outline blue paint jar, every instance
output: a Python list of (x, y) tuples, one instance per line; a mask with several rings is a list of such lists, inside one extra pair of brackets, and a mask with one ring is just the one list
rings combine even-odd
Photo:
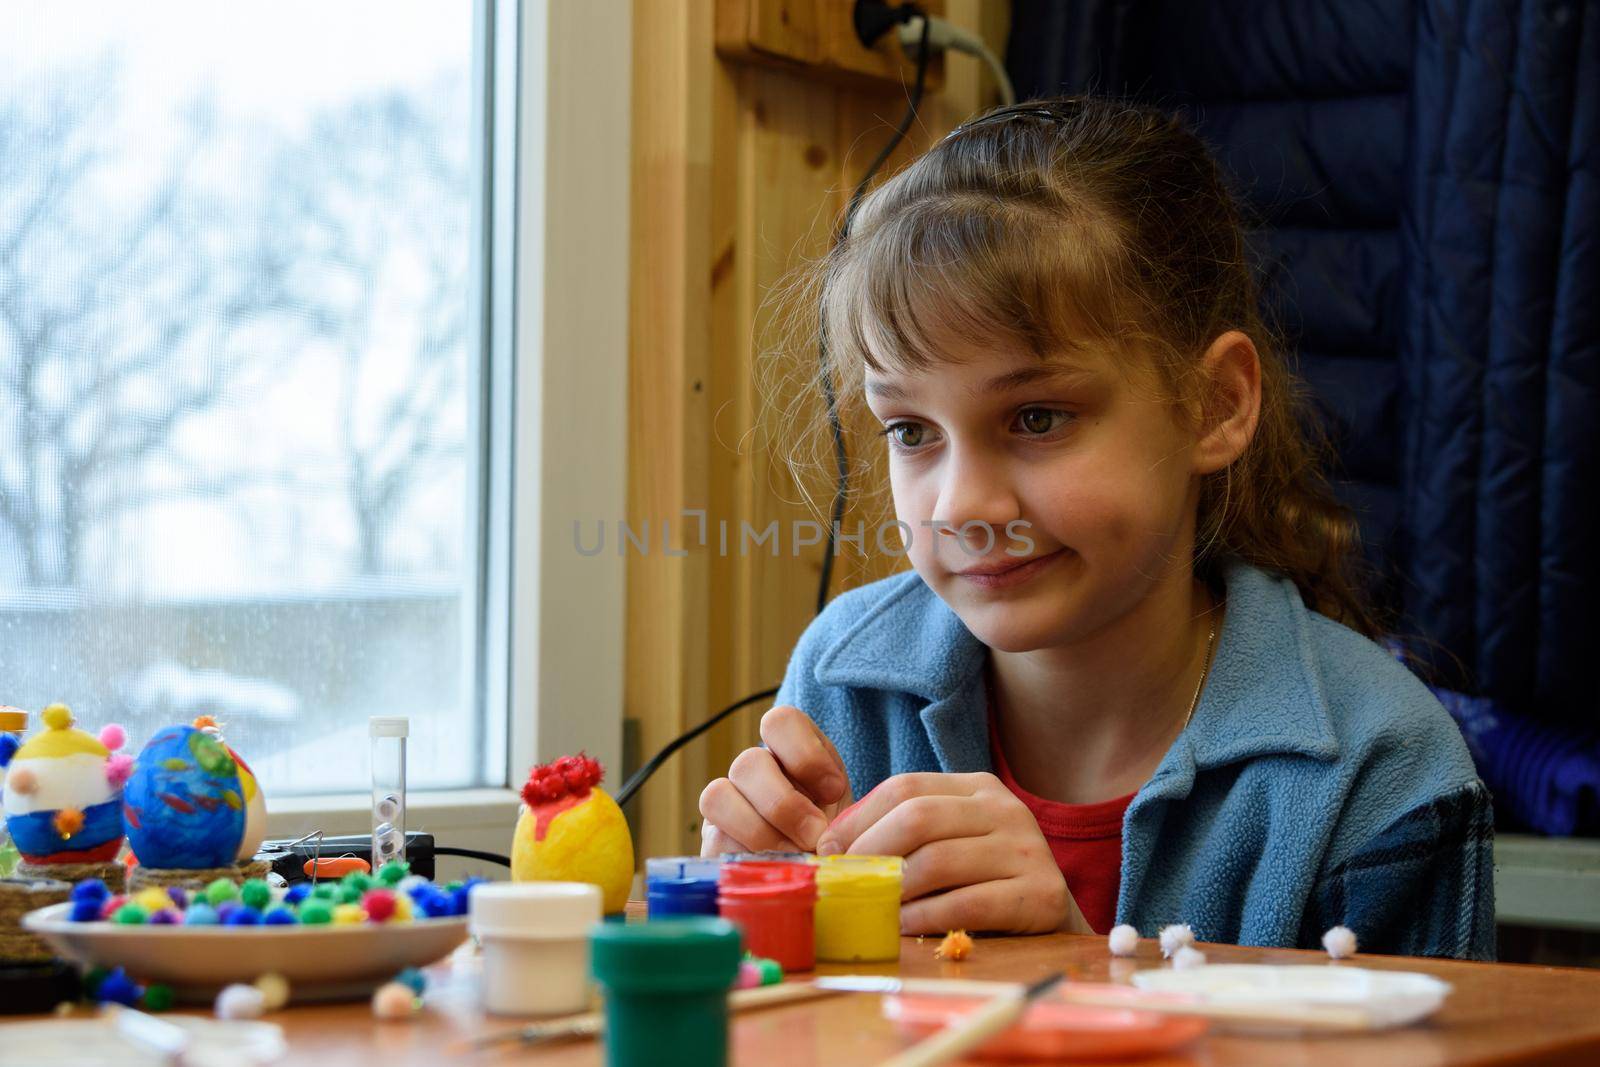
[(690, 915), (716, 916), (718, 912), (718, 882), (722, 860), (714, 857), (665, 857), (646, 860), (648, 915), (650, 919)]

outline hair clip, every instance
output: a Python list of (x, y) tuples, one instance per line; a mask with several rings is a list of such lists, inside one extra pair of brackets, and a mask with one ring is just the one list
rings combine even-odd
[(947, 140), (977, 127), (1003, 122), (1019, 116), (1040, 117), (1059, 122), (1065, 122), (1067, 117), (1046, 107), (1025, 105), (995, 110), (961, 125), (950, 131), (943, 140)]

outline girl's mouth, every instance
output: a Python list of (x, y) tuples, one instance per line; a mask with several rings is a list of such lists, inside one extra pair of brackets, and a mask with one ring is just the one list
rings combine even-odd
[(1063, 547), (1049, 553), (1024, 559), (998, 561), (979, 565), (963, 571), (955, 572), (957, 576), (981, 588), (990, 589), (1007, 588), (1027, 582), (1046, 569), (1065, 554), (1067, 550)]

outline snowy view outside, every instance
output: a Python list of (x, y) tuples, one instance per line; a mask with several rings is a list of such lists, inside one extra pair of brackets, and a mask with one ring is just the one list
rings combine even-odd
[(471, 235), (475, 177), (473, 7), (469, 2), (92, 3), (65, 1), (0, 9), (0, 701), (33, 710), (60, 699), (90, 728), (123, 721), (133, 752), (160, 727), (211, 712), (272, 795), (366, 788), (368, 715), (411, 715), (411, 782), (426, 788), (481, 784), (485, 723), (470, 698), (476, 627), (476, 445), (468, 446), (469, 396), (479, 372), (468, 279), (482, 259)]

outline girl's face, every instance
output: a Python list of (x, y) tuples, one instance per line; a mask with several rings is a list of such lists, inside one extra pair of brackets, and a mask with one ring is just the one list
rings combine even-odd
[(1159, 582), (1190, 574), (1198, 484), (1194, 462), (1195, 436), (1185, 431), (1159, 387), (1154, 368), (1117, 368), (1108, 357), (1042, 362), (1028, 354), (952, 346), (940, 361), (918, 371), (866, 372), (866, 399), (888, 438), (890, 476), (897, 517), (911, 528), (909, 556), (915, 569), (982, 642), (1000, 651), (1023, 652), (1072, 644), (1098, 631), (1137, 606)]

